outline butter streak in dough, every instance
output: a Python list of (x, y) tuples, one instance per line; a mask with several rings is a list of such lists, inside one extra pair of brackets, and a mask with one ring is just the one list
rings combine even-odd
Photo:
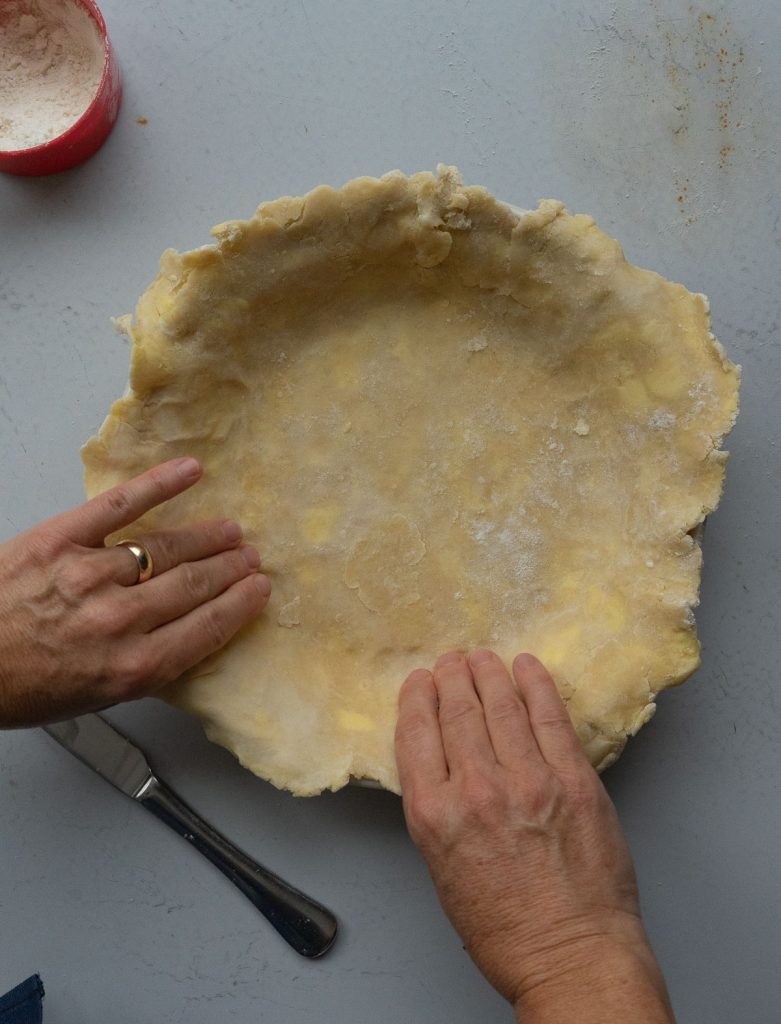
[(657, 691), (684, 680), (700, 659), (691, 608), (697, 603), (701, 553), (690, 533), (719, 502), (726, 454), (718, 449), (737, 414), (738, 372), (710, 333), (706, 299), (626, 262), (619, 246), (584, 216), (571, 216), (553, 200), (519, 217), (480, 188), (463, 186), (455, 169), (440, 168), (438, 175), (393, 173), (262, 205), (252, 219), (218, 225), (215, 244), (182, 254), (169, 249), (136, 311), (129, 390), (82, 452), (91, 496), (167, 458), (192, 453), (204, 463), (204, 479), (197, 487), (143, 518), (138, 530), (228, 514), (241, 520), (275, 586), (267, 614), (164, 693), (168, 701), (201, 717), (210, 738), (230, 748), (251, 771), (300, 795), (343, 786), (352, 774), (398, 790), (393, 748), (398, 689), (407, 672), (452, 647), (492, 646), (507, 662), (520, 650), (534, 651), (552, 670), (591, 762), (604, 769), (654, 711)]

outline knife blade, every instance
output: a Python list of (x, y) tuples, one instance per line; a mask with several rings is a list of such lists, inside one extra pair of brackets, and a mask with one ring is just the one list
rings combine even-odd
[(202, 819), (156, 776), (142, 751), (98, 714), (87, 714), (67, 721), (44, 726), (44, 730), (63, 747), (127, 796), (137, 801), (194, 846), (230, 879), (251, 901), (290, 945), (300, 954), (309, 958), (321, 956), (331, 948), (336, 937), (337, 921), (331, 911), (249, 857)]
[(96, 714), (87, 714), (70, 720), (43, 726), (44, 730), (77, 758), (129, 797), (136, 799), (153, 776), (152, 769), (143, 753), (104, 719)]

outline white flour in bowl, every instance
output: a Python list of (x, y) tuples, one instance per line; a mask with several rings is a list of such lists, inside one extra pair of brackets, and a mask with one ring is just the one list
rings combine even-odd
[(86, 11), (72, 0), (6, 0), (0, 4), (0, 150), (27, 149), (44, 143), (63, 133), (83, 114), (96, 94), (101, 79), (104, 61), (103, 43), (96, 25)]

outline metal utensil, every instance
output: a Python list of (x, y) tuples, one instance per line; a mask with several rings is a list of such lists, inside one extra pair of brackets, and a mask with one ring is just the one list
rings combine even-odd
[(62, 746), (126, 795), (137, 801), (189, 842), (226, 875), (251, 901), (290, 945), (302, 956), (313, 958), (328, 952), (336, 937), (337, 920), (329, 910), (251, 859), (203, 820), (154, 774), (143, 752), (99, 715), (88, 714), (65, 722), (44, 726), (45, 731)]

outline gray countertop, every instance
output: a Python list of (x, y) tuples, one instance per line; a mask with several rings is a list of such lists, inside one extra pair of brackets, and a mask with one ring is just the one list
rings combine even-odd
[[(188, 248), (207, 242), (211, 224), (251, 213), (259, 201), (398, 167), (409, 172), (448, 162), (504, 199), (529, 207), (542, 195), (561, 198), (621, 240), (630, 259), (711, 296), (715, 332), (744, 370), (742, 416), (732, 436), (726, 495), (706, 534), (702, 608), (703, 667), (685, 687), (662, 696), (657, 715), (606, 777), (636, 856), (646, 916), (681, 1022), (777, 1021), (781, 1012), (781, 894), (777, 883), (781, 819), (778, 680), (781, 651), (777, 589), (781, 545), (779, 444), (779, 139), (781, 18), (776, 0), (573, 2), (340, 2), (104, 0), (102, 6), (127, 77), (121, 120), (103, 150), (83, 167), (51, 179), (0, 179), (0, 539), (82, 499), (79, 450), (127, 382), (128, 350), (107, 319), (132, 309), (165, 247)], [(46, 1024), (249, 1021), (399, 1024), (509, 1021), (508, 1009), (475, 971), (438, 907), (424, 865), (406, 836), (397, 797), (358, 789), (299, 801), (256, 779), (204, 739), (197, 724), (154, 700), (110, 713), (145, 747), (164, 779), (243, 848), (336, 909), (343, 925), (333, 953), (315, 964), (299, 960), (227, 881), (173, 834), (71, 759), (38, 730), (0, 734), (0, 993), (36, 969), (47, 984)]]

